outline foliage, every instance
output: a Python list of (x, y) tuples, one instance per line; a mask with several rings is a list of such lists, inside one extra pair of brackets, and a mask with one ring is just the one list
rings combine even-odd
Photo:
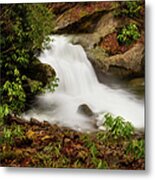
[(134, 156), (135, 159), (144, 158), (145, 154), (145, 145), (144, 140), (132, 140), (128, 145), (126, 149), (126, 154), (130, 154)]
[(9, 108), (8, 105), (9, 104), (2, 104), (4, 105), (0, 105), (0, 122), (2, 122), (3, 118), (4, 117), (8, 115), (10, 113), (11, 113)]
[(143, 3), (143, 1), (139, 0), (135, 1), (132, 1), (120, 2), (121, 6), (121, 8), (117, 10), (117, 13), (116, 11), (115, 16), (125, 16), (133, 18), (135, 17), (139, 17), (140, 15)]
[(108, 138), (112, 138), (117, 139), (121, 138), (128, 139), (132, 137), (130, 136), (132, 136), (134, 132), (134, 128), (131, 123), (127, 121), (127, 122), (121, 117), (120, 116), (116, 117), (114, 117), (110, 114), (109, 113), (105, 115), (104, 116), (104, 121), (103, 125), (105, 128), (105, 132), (101, 132), (97, 133), (97, 138), (103, 141), (104, 140)]
[[(59, 127), (55, 125), (50, 125), (45, 122), (30, 123), (22, 120), (18, 118), (18, 123), (14, 120), (9, 119), (4, 127), (0, 127), (0, 133), (1, 137), (0, 142), (0, 150), (1, 162), (0, 162), (2, 166), (21, 167), (38, 167), (69, 168), (88, 168), (111, 169), (144, 169), (144, 150), (143, 152), (144, 139), (141, 133), (139, 136), (132, 136), (132, 139), (124, 139), (120, 138), (114, 141), (109, 136), (107, 141), (102, 141), (97, 139), (97, 132), (88, 133), (82, 132), (77, 132), (73, 130), (67, 128)], [(103, 134), (107, 132), (102, 131)], [(18, 124), (20, 121), (20, 125)]]
[(37, 93), (38, 89), (40, 91), (42, 91), (42, 84), (43, 86), (42, 82), (35, 80), (31, 80), (27, 79), (29, 84), (31, 93), (33, 94), (34, 92), (34, 94)]
[[(25, 84), (29, 78), (29, 74), (26, 73), (30, 63), (32, 63), (34, 56), (46, 46), (43, 47), (43, 44), (47, 46), (48, 40), (48, 35), (51, 33), (54, 26), (53, 22), (54, 22), (53, 16), (51, 10), (47, 9), (46, 4), (2, 4), (0, 14), (1, 22), (0, 20), (1, 31), (0, 46), (1, 50), (0, 55), (1, 82), (0, 93), (1, 98), (0, 115), (1, 119), (10, 113), (20, 113), (24, 108), (27, 97), (25, 90)], [(42, 82), (36, 82), (31, 87), (31, 93), (37, 93), (43, 89)]]
[(107, 169), (108, 167), (108, 165), (106, 161), (99, 158), (98, 157), (100, 153), (97, 148), (96, 145), (97, 144), (93, 142), (88, 135), (85, 135), (81, 137), (81, 139), (84, 143), (87, 148), (89, 148), (90, 153), (91, 157), (91, 161), (95, 166), (96, 168), (101, 169)]
[(122, 27), (118, 33), (117, 38), (120, 44), (124, 44), (129, 45), (134, 41), (140, 38), (140, 33), (136, 24), (132, 23), (133, 24), (130, 24), (126, 26), (123, 27), (123, 29)]
[(51, 82), (47, 84), (44, 89), (47, 90), (51, 91), (52, 92), (56, 91), (55, 90), (58, 86), (59, 78), (56, 77), (52, 77), (50, 81)]
[(4, 127), (2, 135), (0, 138), (0, 144), (3, 143), (10, 144), (10, 145), (14, 143), (14, 138), (19, 137), (17, 138), (22, 138), (22, 137), (24, 133), (24, 132), (23, 128), (19, 125), (15, 126), (17, 125), (14, 126), (14, 125), (10, 128)]
[(108, 165), (106, 161), (104, 160), (99, 159), (95, 158), (93, 158), (92, 161), (98, 169), (108, 169)]

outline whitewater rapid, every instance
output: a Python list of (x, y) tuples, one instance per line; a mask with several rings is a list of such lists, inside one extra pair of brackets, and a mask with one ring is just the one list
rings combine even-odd
[[(33, 108), (24, 114), (24, 118), (28, 119), (32, 117), (37, 119), (41, 121), (45, 120), (50, 122), (55, 123), (75, 129), (86, 130), (92, 130), (92, 119), (85, 116), (79, 113), (78, 110), (79, 105), (83, 104), (87, 104), (91, 108), (94, 113), (99, 114), (109, 112), (116, 116), (120, 115), (130, 122), (137, 128), (144, 128), (144, 105), (142, 100), (138, 100), (134, 95), (130, 93), (120, 89), (112, 89), (105, 85), (100, 83), (97, 78), (94, 69), (89, 61), (85, 52), (81, 45), (73, 45), (70, 41), (70, 39), (64, 36), (51, 36), (50, 48), (46, 49), (40, 56), (39, 58), (41, 62), (51, 65), (55, 69), (57, 76), (59, 79), (58, 87), (54, 93), (50, 92), (40, 95), (36, 98), (36, 102), (33, 104)], [(97, 121), (101, 121), (100, 117)]]

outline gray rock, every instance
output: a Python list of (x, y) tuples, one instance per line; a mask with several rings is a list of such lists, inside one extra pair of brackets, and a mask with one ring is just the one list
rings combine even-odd
[(30, 124), (33, 125), (41, 125), (41, 122), (38, 120), (32, 117), (30, 120)]
[(93, 116), (95, 114), (93, 112), (87, 104), (83, 104), (78, 107), (78, 112), (83, 114), (89, 117)]

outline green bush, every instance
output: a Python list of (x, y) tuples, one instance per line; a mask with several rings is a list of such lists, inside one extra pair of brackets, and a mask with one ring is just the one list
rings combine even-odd
[(4, 127), (3, 132), (0, 138), (0, 144), (5, 143), (10, 145), (14, 143), (14, 138), (18, 138), (20, 139), (24, 138), (24, 128), (23, 130), (22, 126), (18, 125), (12, 125), (10, 128), (6, 127)]
[(115, 14), (115, 16), (123, 16), (132, 17), (130, 18), (138, 17), (140, 16), (140, 12), (142, 8), (143, 2), (144, 1), (139, 0), (135, 1), (132, 1), (120, 2), (120, 10), (119, 8)]
[(110, 114), (108, 112), (105, 116), (104, 114), (104, 119), (103, 126), (105, 127), (105, 131), (101, 132), (98, 132), (97, 135), (97, 139), (98, 139), (102, 141), (109, 138), (116, 139), (122, 138), (127, 139), (127, 138), (130, 139), (134, 132), (134, 128), (130, 122), (126, 121), (121, 117), (120, 116), (114, 117)]
[(130, 24), (126, 26), (125, 26), (119, 30), (117, 37), (119, 43), (122, 44), (130, 45), (132, 42), (140, 38), (140, 33), (138, 28), (137, 25), (132, 23), (133, 24)]
[(135, 159), (144, 158), (145, 154), (145, 145), (144, 140), (132, 140), (128, 145), (126, 149), (126, 154), (130, 154), (134, 156)]
[(50, 90), (52, 92), (56, 91), (55, 90), (58, 86), (59, 78), (55, 77), (52, 77), (50, 83), (45, 86), (44, 90)]
[[(27, 97), (24, 87), (25, 81), (29, 80), (29, 74), (27, 74), (28, 69), (34, 58), (43, 48), (45, 48), (49, 40), (48, 35), (52, 32), (54, 25), (54, 18), (52, 12), (48, 9), (46, 4), (3, 4), (1, 6), (0, 17), (1, 19), (0, 23), (1, 29), (0, 46), (1, 50), (0, 55), (1, 82), (0, 93), (1, 100), (0, 113), (0, 117), (1, 119), (10, 113), (19, 113), (24, 110), (25, 104)], [(36, 93), (42, 90), (43, 87), (41, 82), (36, 82), (31, 88), (32, 93)]]

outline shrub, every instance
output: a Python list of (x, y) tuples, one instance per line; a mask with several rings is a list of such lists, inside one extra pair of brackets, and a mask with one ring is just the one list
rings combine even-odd
[(142, 10), (143, 1), (138, 0), (136, 1), (132, 1), (120, 2), (121, 7), (119, 8), (115, 14), (115, 16), (125, 16), (133, 18), (134, 17), (138, 17), (140, 16), (141, 8)]
[(134, 132), (134, 128), (130, 122), (126, 121), (121, 117), (120, 116), (114, 117), (110, 114), (108, 112), (105, 116), (104, 114), (104, 121), (103, 126), (105, 127), (105, 131), (97, 133), (97, 137), (98, 139), (103, 141), (104, 140), (108, 138), (118, 139), (121, 138), (127, 139), (125, 138), (131, 138), (131, 137)]
[(144, 140), (132, 140), (128, 145), (126, 149), (126, 154), (130, 154), (134, 156), (135, 159), (144, 158), (145, 154), (145, 145)]
[(2, 135), (0, 138), (0, 144), (5, 143), (10, 145), (14, 143), (14, 138), (18, 138), (20, 139), (24, 138), (24, 128), (23, 130), (22, 126), (18, 125), (12, 125), (10, 128), (6, 127), (4, 127)]
[[(46, 4), (2, 4), (0, 14), (1, 19), (0, 24), (1, 28), (0, 49), (1, 47), (0, 58), (1, 80), (0, 95), (1, 99), (0, 114), (1, 119), (10, 113), (19, 113), (24, 110), (25, 104), (27, 97), (24, 87), (25, 81), (29, 80), (29, 74), (25, 73), (28, 71), (29, 65), (33, 60), (35, 55), (44, 48), (45, 48), (49, 40), (48, 35), (51, 33), (54, 26), (54, 20), (52, 12), (46, 7)], [(41, 82), (37, 81), (31, 88), (32, 93), (36, 93), (42, 90), (43, 87)], [(43, 48), (43, 44), (45, 45)]]
[(119, 43), (122, 44), (130, 45), (132, 42), (140, 38), (140, 33), (138, 29), (137, 25), (132, 23), (133, 24), (130, 24), (126, 26), (125, 26), (119, 30), (117, 37)]

